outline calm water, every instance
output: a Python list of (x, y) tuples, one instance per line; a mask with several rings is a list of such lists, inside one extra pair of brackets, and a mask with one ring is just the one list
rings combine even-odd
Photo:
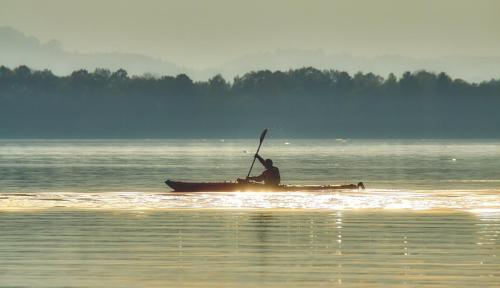
[[(161, 192), (168, 191), (162, 182), (167, 178), (178, 180), (234, 180), (247, 174), (258, 140), (227, 140), (118, 140), (112, 141), (92, 140), (25, 140), (21, 141), (0, 140), (0, 192), (19, 192), (62, 191), (66, 192), (113, 191), (150, 191)], [(500, 140), (484, 140), (480, 141), (460, 140), (271, 140), (264, 141), (261, 153), (265, 158), (272, 158), (281, 171), (283, 182), (293, 184), (346, 183), (364, 181), (370, 188), (395, 189), (479, 189), (500, 188)], [(262, 170), (261, 165), (256, 165), (255, 174)]]
[[(246, 175), (257, 140), (226, 140), (21, 140), (0, 140), (0, 287), (282, 287), (339, 286), (356, 287), (371, 286), (500, 287), (500, 140), (467, 141), (461, 140), (266, 140), (261, 153), (273, 159), (280, 168), (284, 183), (309, 184), (366, 182), (366, 191), (251, 193), (210, 193), (182, 194), (170, 192), (163, 182), (166, 178), (180, 180), (232, 180)], [(254, 173), (262, 170), (257, 165)]]
[(35, 213), (19, 212), (0, 213), (0, 286), (7, 287), (210, 287), (308, 287), (340, 285), (350, 287), (370, 286), (393, 287), (409, 286), (458, 287), (498, 287), (500, 283), (499, 215), (473, 215), (466, 213), (440, 213), (337, 211), (321, 212), (303, 211), (241, 211), (237, 210), (215, 211), (211, 210), (130, 212), (76, 211), (44, 211)]

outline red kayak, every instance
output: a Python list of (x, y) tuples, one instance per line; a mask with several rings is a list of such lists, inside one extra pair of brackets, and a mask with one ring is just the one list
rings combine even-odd
[(249, 192), (260, 192), (299, 191), (317, 191), (340, 190), (344, 190), (365, 189), (364, 185), (361, 181), (357, 184), (335, 185), (284, 185), (272, 186), (258, 183), (248, 182), (185, 182), (168, 180), (164, 182), (175, 191), (173, 192)]

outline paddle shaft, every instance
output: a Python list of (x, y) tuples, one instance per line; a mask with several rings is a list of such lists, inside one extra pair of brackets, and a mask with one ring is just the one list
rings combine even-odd
[[(253, 168), (256, 158), (255, 155), (252, 163), (252, 164), (248, 173), (247, 178), (250, 177), (251, 172)], [(262, 144), (262, 142), (261, 142), (258, 147), (256, 154), (258, 154), (259, 151)]]
[[(261, 146), (266, 134), (267, 134), (267, 129), (265, 129), (262, 133), (260, 138), (260, 142), (257, 150), (256, 155), (259, 153)], [(249, 178), (255, 162), (256, 158), (255, 155), (251, 166), (247, 176), (247, 180)]]

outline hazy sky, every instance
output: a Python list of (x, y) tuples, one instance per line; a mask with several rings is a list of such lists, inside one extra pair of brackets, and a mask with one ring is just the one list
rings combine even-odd
[(302, 1), (290, 0), (174, 0), (145, 0), (137, 1), (115, 0), (0, 0), (0, 25), (8, 25), (44, 41), (56, 39), (61, 41), (65, 49), (83, 52), (133, 52), (157, 57), (195, 68), (202, 68), (220, 63), (245, 54), (283, 49), (319, 49), (329, 52), (344, 52), (359, 56), (373, 56), (391, 54), (420, 57), (455, 55), (472, 56), (500, 56), (500, 0), (382, 0), (307, 0)]

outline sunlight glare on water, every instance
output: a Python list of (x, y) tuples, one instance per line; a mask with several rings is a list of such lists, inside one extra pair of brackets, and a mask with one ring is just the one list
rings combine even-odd
[(326, 210), (378, 209), (395, 210), (399, 209), (414, 210), (453, 209), (467, 211), (500, 211), (500, 198), (497, 191), (420, 191), (414, 192), (404, 191), (367, 189), (363, 190), (328, 192), (228, 192), (164, 193), (128, 192), (88, 193), (60, 192), (30, 193), (22, 194), (10, 193), (0, 197), (0, 210), (22, 210), (60, 208), (93, 209), (132, 209), (139, 210), (162, 209), (237, 209), (303, 209)]

